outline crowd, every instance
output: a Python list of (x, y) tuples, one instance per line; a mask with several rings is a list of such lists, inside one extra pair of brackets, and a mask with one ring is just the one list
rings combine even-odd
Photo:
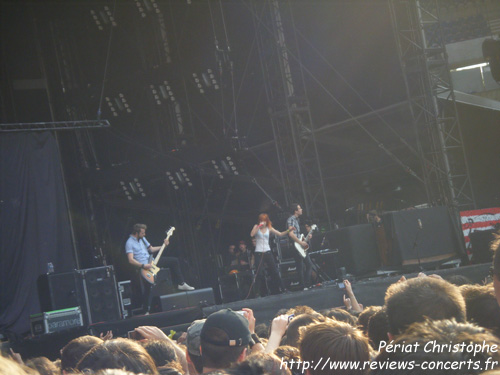
[[(186, 331), (175, 340), (166, 335), (160, 328), (149, 326), (135, 328), (140, 340), (120, 338), (84, 336), (74, 339), (61, 349), (59, 360), (53, 362), (43, 357), (22, 360), (18, 355), (0, 357), (0, 374), (34, 374), (47, 375), (80, 373), (93, 374), (150, 374), (193, 375), (209, 373), (235, 375), (275, 375), (378, 374), (463, 374), (500, 373), (500, 325), (500, 251), (495, 251), (490, 282), (483, 285), (474, 285), (461, 278), (445, 280), (439, 276), (422, 274), (410, 279), (402, 278), (387, 289), (384, 306), (364, 306), (356, 300), (350, 284), (346, 279), (345, 307), (319, 311), (303, 306), (277, 311), (272, 322), (257, 322), (251, 309), (239, 311), (223, 309), (210, 315), (206, 319), (194, 321)], [(494, 250), (499, 249), (499, 239), (494, 245)]]

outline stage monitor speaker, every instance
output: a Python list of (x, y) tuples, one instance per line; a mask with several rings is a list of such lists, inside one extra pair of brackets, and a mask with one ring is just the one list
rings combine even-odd
[(195, 307), (203, 307), (210, 306), (215, 304), (215, 300), (213, 290), (212, 288), (205, 288), (203, 289), (195, 290), (160, 296), (161, 308), (163, 312), (179, 309)]
[(418, 209), (387, 213), (382, 218), (387, 231), (389, 229), (392, 234), (392, 248), (394, 264), (409, 265), (416, 265), (419, 263), (429, 263), (438, 262), (458, 256), (460, 247), (459, 246), (457, 237), (447, 208), (443, 206), (422, 209)]
[(73, 271), (65, 273), (57, 273), (40, 275), (37, 280), (37, 286), (41, 309), (42, 312), (46, 312), (68, 308), (78, 306), (79, 304), (77, 300), (76, 285)]
[(117, 285), (113, 266), (104, 266), (95, 268), (79, 270), (75, 270), (75, 277), (77, 285), (77, 292), (79, 304), (81, 306), (83, 315), (87, 324), (115, 320), (119, 320), (121, 316), (120, 308)]
[(185, 293), (187, 294), (188, 306), (186, 307), (197, 307), (197, 306), (201, 308), (215, 305), (215, 300), (214, 293), (212, 288), (204, 288), (202, 289), (198, 289), (191, 291)]
[(380, 262), (378, 254), (374, 231), (371, 224), (363, 224), (346, 227), (325, 234), (328, 241), (330, 249), (338, 249), (338, 263), (335, 267), (346, 267), (347, 273), (359, 276), (378, 269)]

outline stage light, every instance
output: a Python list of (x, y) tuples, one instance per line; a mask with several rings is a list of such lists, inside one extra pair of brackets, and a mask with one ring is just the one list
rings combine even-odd
[(97, 10), (91, 9), (90, 12), (91, 16), (93, 19), (98, 29), (98, 30), (102, 31), (104, 29), (103, 24), (109, 24), (114, 27), (116, 27), (117, 23), (109, 7), (108, 6), (104, 6), (102, 10)]
[(106, 96), (105, 99), (113, 116), (117, 117), (119, 113), (119, 111), (124, 112), (131, 113), (132, 111), (123, 93), (119, 93), (118, 96), (112, 97)]
[(91, 9), (90, 12), (91, 15), (98, 29), (98, 30), (102, 31), (103, 29), (103, 27), (100, 20), (99, 19), (95, 10)]
[(214, 90), (218, 90), (220, 86), (219, 85), (216, 79), (212, 69), (208, 68), (206, 71), (201, 73), (201, 80), (199, 77), (197, 73), (192, 73), (193, 79), (195, 84), (198, 89), (202, 94), (205, 93), (205, 89), (209, 89), (213, 88)]
[(156, 86), (154, 84), (150, 84), (150, 89), (153, 97), (156, 103), (159, 105), (163, 102), (169, 100), (173, 102), (176, 100), (172, 89), (168, 82), (169, 81), (164, 80), (163, 83)]
[(236, 164), (234, 162), (230, 156), (226, 156), (225, 158), (218, 161), (214, 160), (211, 160), (211, 162), (220, 179), (224, 179), (224, 173), (227, 174), (239, 175)]

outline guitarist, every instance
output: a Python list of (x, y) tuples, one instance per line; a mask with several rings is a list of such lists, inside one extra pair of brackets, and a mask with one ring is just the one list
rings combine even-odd
[[(301, 207), (298, 203), (293, 203), (290, 207), (290, 211), (292, 214), (287, 220), (287, 227), (293, 227), (293, 230), (289, 232), (289, 238), (293, 241), (291, 245), (294, 251), (293, 252), (298, 274), (299, 274), (301, 284), (304, 288), (304, 290), (308, 290), (311, 285), (312, 263), (310, 257), (307, 252), (304, 259), (295, 248), (293, 242), (297, 243), (305, 249), (308, 249), (308, 244), (304, 241), (300, 240), (301, 235), (300, 230), (300, 224), (299, 217), (302, 215), (303, 211)], [(305, 266), (305, 274), (304, 271), (304, 264)]]
[[(129, 238), (126, 243), (125, 248), (129, 263), (136, 267), (143, 269), (150, 269), (151, 265), (149, 261), (150, 253), (158, 252), (161, 248), (161, 246), (152, 247), (145, 237), (147, 226), (144, 224), (135, 224)], [(159, 268), (169, 268), (171, 271), (173, 279), (178, 285), (178, 289), (183, 291), (194, 290), (194, 288), (188, 285), (184, 280), (178, 259), (174, 257), (168, 257), (162, 256), (157, 265)], [(168, 239), (164, 239), (165, 246), (168, 246), (169, 242)]]

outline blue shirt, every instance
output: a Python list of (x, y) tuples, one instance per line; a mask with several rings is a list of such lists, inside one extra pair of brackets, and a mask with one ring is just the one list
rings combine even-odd
[(148, 264), (149, 262), (150, 255), (147, 249), (149, 248), (150, 244), (145, 237), (140, 240), (133, 236), (131, 234), (126, 243), (125, 248), (126, 253), (133, 253), (135, 260), (142, 264)]

